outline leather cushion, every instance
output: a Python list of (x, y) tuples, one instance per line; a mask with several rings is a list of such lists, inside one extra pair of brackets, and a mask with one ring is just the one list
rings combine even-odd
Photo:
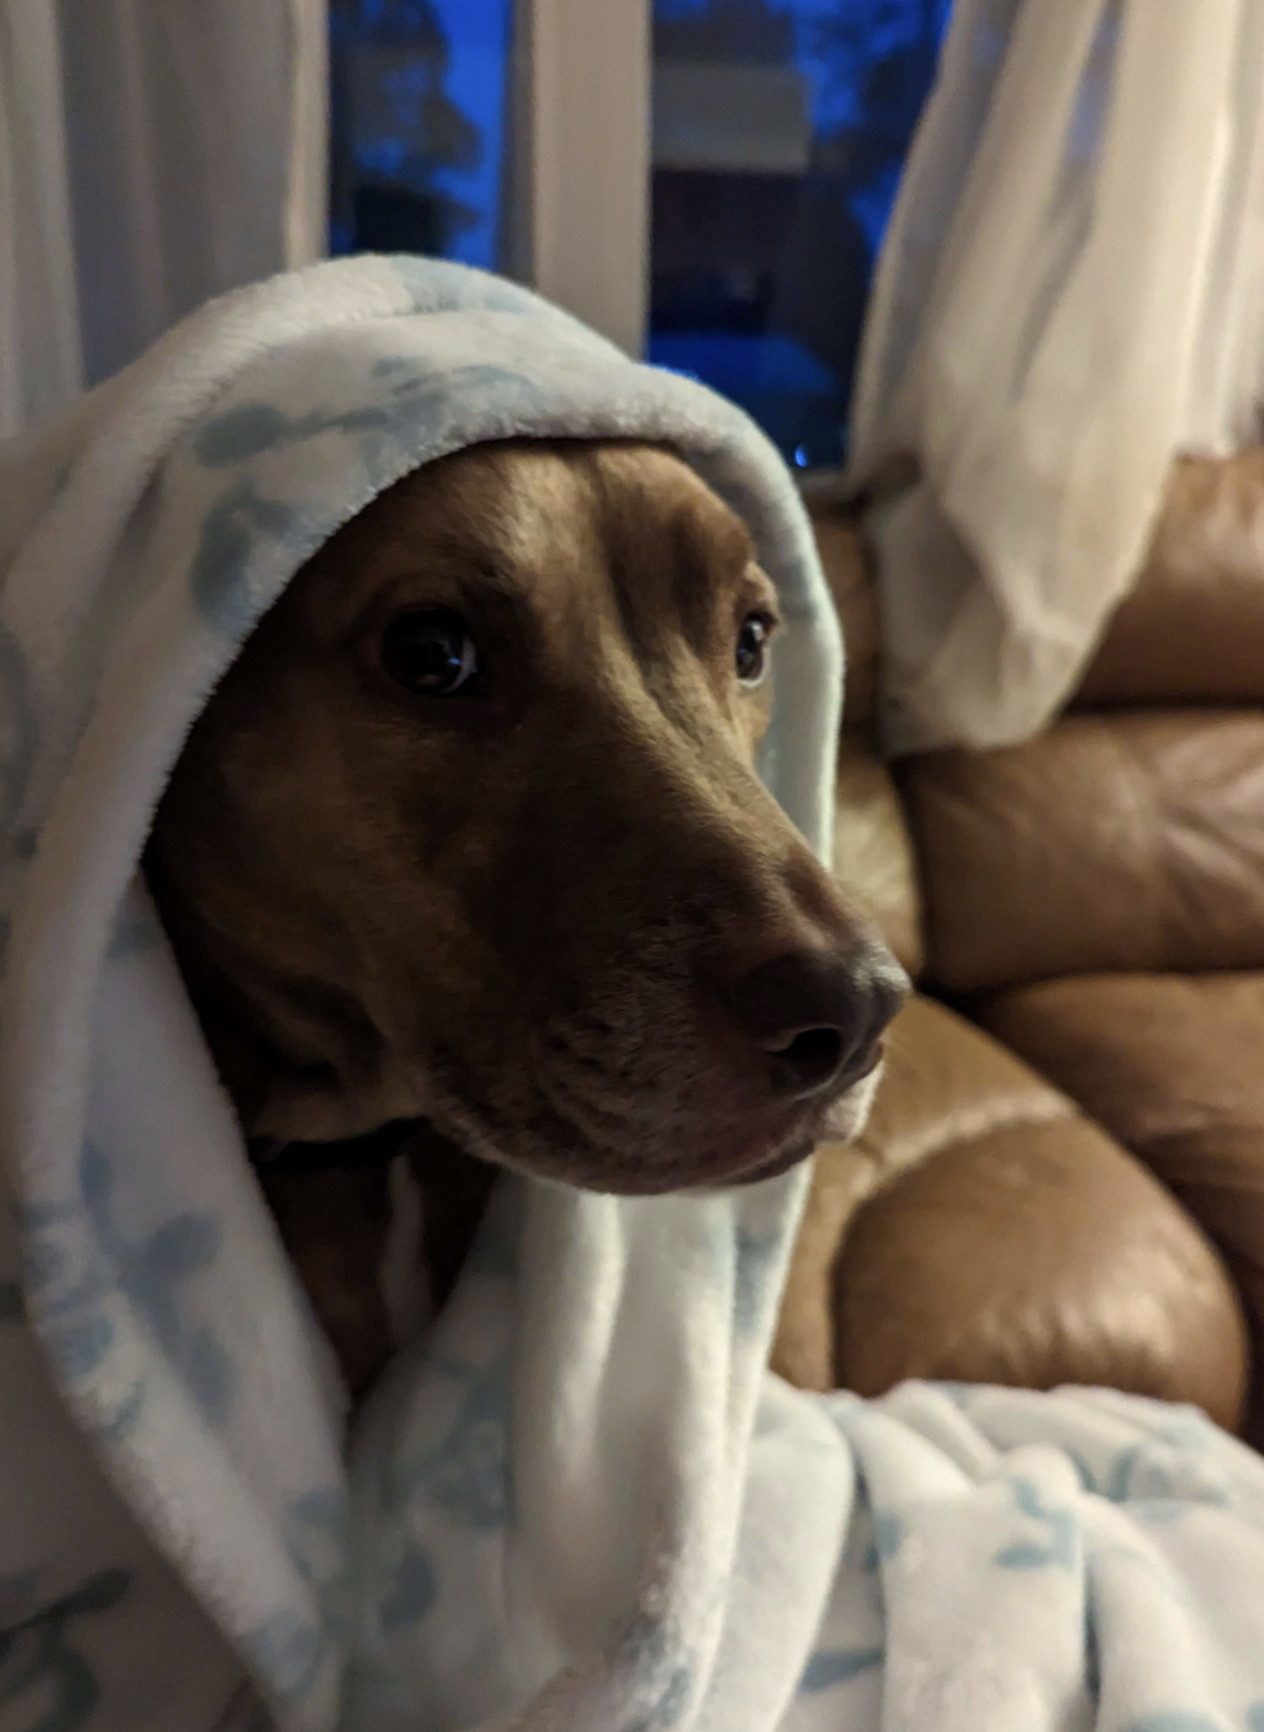
[(945, 1151), (882, 1189), (857, 1212), (837, 1272), (835, 1311), (839, 1381), (862, 1394), (875, 1395), (908, 1376), (1048, 1388), (1067, 1383), (1103, 1385), (1162, 1399), (1194, 1402), (1231, 1430), (1240, 1422), (1247, 1352), (1240, 1313), (1220, 1261), (1193, 1224), (1142, 1168), (1085, 1118), (999, 1130)]
[(901, 780), (922, 875), (927, 952), (925, 977), (948, 992), (965, 994), (1075, 973), (1264, 967), (1264, 715), (1257, 711), (1143, 711), (1110, 716), (1071, 716), (1027, 744), (978, 754), (954, 750), (921, 755), (902, 766)]
[(834, 869), (844, 889), (859, 900), (877, 924), (900, 963), (914, 978), (922, 968), (921, 896), (912, 844), (891, 773), (856, 730), (845, 730), (839, 750), (834, 831)]
[(1062, 1381), (1099, 1382), (1198, 1402), (1223, 1420), (1236, 1419), (1245, 1373), (1245, 1348), (1236, 1302), (1214, 1254), (1182, 1210), (1062, 1094), (981, 1031), (936, 1002), (915, 995), (891, 1027), (886, 1066), (868, 1125), (855, 1144), (822, 1149), (786, 1289), (773, 1365), (794, 1382), (819, 1389), (842, 1384), (871, 1395), (911, 1375), (1047, 1386)]
[[(1071, 1094), (1170, 1187), (1222, 1249), (1246, 1299), (1257, 1344), (1257, 1363), (1264, 1348), (1264, 973), (1201, 976), (1135, 976), (1061, 980), (1002, 994), (981, 1009), (987, 1025)], [(1264, 1375), (1257, 1375), (1253, 1427), (1264, 1442)]]
[(1264, 451), (1256, 448), (1223, 459), (1183, 458), (1174, 466), (1160, 519), (1145, 563), (1134, 588), (1116, 612), (1074, 701), (1079, 705), (1178, 699), (1231, 701), (1264, 700), (1264, 658), (1258, 650), (1264, 639)]
[(834, 1269), (853, 1213), (868, 1194), (897, 1172), (939, 1155), (944, 1149), (1002, 1126), (1069, 1120), (1076, 1112), (1071, 1102), (965, 1020), (930, 999), (913, 994), (885, 1034), (885, 1067), (865, 1129), (851, 1144), (827, 1144), (817, 1150), (811, 1190), (790, 1267), (773, 1358), (773, 1368), (801, 1387), (828, 1389), (836, 1386), (833, 1304)]
[(821, 505), (812, 510), (812, 521), (821, 561), (840, 618), (846, 651), (845, 720), (850, 726), (868, 723), (873, 713), (879, 646), (879, 632), (876, 591), (870, 562), (861, 533), (853, 517), (840, 508)]

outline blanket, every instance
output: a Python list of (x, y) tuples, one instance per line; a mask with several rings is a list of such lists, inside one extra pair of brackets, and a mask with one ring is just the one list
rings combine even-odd
[(505, 1177), (450, 1303), (396, 1359), (351, 1425), (331, 1358), (293, 1279), (138, 867), (153, 809), (189, 726), (256, 621), (307, 557), (383, 487), (439, 455), (501, 436), (632, 436), (669, 442), (748, 520), (788, 621), (774, 654), (775, 709), (760, 774), (811, 843), (827, 848), (842, 652), (805, 515), (779, 458), (744, 415), (689, 380), (643, 367), (519, 287), (445, 263), (369, 257), (320, 265), (211, 302), (55, 425), (0, 453), (0, 1598), (0, 1732), (667, 1732), (1072, 1732), (1264, 1732), (1264, 1463), (1193, 1413), (1091, 1390), (1036, 1394), (910, 1385), (874, 1403), (797, 1393), (766, 1371), (767, 1352), (806, 1174), (708, 1195), (622, 1199)]

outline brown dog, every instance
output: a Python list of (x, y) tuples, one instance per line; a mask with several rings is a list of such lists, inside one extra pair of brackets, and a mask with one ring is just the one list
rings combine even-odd
[(391, 1348), (385, 1303), (362, 1273), (390, 1218), (384, 1159), (406, 1141), (424, 1190), (431, 1273), (457, 1264), (482, 1200), (465, 1156), (604, 1191), (652, 1192), (765, 1178), (805, 1156), (821, 1135), (854, 1132), (866, 1110), (883, 1030), (905, 991), (902, 973), (756, 778), (752, 759), (770, 713), (765, 644), (777, 628), (776, 599), (742, 523), (676, 456), (642, 444), (529, 442), (479, 447), (426, 467), (382, 496), (319, 551), (256, 630), (193, 730), (158, 813), (149, 849), (149, 875), (213, 1051), (256, 1152), (287, 1242), (356, 1388)]

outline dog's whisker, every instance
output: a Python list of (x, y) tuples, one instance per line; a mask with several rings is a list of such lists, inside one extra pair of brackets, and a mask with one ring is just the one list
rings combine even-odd
[(551, 1063), (539, 1067), (537, 1079), (580, 1108), (607, 1118), (613, 1118), (631, 1128), (653, 1129), (679, 1095), (684, 1079), (665, 1078), (661, 1065), (652, 1070), (646, 1065), (601, 1064), (585, 1059), (575, 1060), (555, 1055)]
[(638, 1091), (650, 1082), (654, 1073), (641, 1061), (641, 1055), (634, 1046), (614, 1042), (607, 1036), (587, 1040), (570, 1029), (555, 1029), (546, 1033), (539, 1041), (540, 1062), (553, 1066), (577, 1079), (586, 1078), (600, 1084), (614, 1079)]
[(586, 1099), (568, 1088), (556, 1074), (541, 1072), (535, 1080), (538, 1092), (556, 1114), (578, 1132), (585, 1142), (606, 1152), (613, 1152), (637, 1141), (637, 1127), (626, 1111)]

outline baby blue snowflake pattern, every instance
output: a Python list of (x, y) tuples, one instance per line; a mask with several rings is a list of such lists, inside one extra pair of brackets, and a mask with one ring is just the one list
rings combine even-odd
[(338, 1638), (348, 1633), (353, 1615), (353, 1587), (351, 1567), (351, 1528), (346, 1496), (341, 1486), (318, 1487), (291, 1500), (283, 1525), (286, 1548), (298, 1572), (316, 1594), (324, 1629)]
[[(90, 1577), (73, 1590), (45, 1603), (38, 1603), (36, 1573), (0, 1580), (0, 1724), (34, 1732), (76, 1732), (87, 1725), (102, 1695), (98, 1675), (74, 1642), (74, 1626), (81, 1620), (112, 1611), (123, 1600), (131, 1585), (129, 1573), (121, 1569), (106, 1569)], [(21, 1721), (8, 1717), (14, 1712), (22, 1715)]]
[(1208, 1439), (1202, 1427), (1196, 1424), (1176, 1425), (1114, 1454), (1104, 1472), (1096, 1476), (1080, 1454), (1069, 1450), (1086, 1489), (1115, 1503), (1128, 1504), (1132, 1513), (1155, 1524), (1178, 1519), (1192, 1503), (1224, 1507), (1232, 1501), (1220, 1465), (1208, 1458)]
[(869, 1572), (877, 1571), (881, 1564), (894, 1558), (902, 1547), (905, 1536), (905, 1525), (902, 1517), (895, 1512), (878, 1510), (872, 1513), (872, 1545), (867, 1553), (862, 1567)]
[[(293, 416), (264, 401), (234, 404), (200, 428), (193, 441), (194, 455), (209, 469), (228, 468), (299, 443), (335, 433), (356, 440), (353, 460), (375, 490), (399, 473), (401, 453), (418, 463), (461, 442), (455, 434), (466, 404), (492, 391), (503, 404), (506, 430), (543, 407), (542, 394), (528, 377), (495, 365), (471, 364), (441, 373), (421, 369), (414, 358), (401, 364), (389, 357), (377, 362), (373, 371), (388, 382), (370, 401), (351, 409), (315, 411)], [(320, 503), (305, 508), (261, 494), (253, 481), (245, 477), (227, 491), (205, 516), (190, 574), (191, 590), (200, 612), (215, 629), (235, 642), (246, 635), (262, 602), (253, 592), (250, 573), (261, 541), (289, 546), (301, 559), (338, 526)], [(425, 447), (414, 451), (419, 429), (425, 429)]]
[(411, 1544), (404, 1551), (396, 1563), (380, 1608), (382, 1627), (390, 1633), (422, 1621), (438, 1599), (438, 1586), (434, 1567), (426, 1553)]
[[(114, 1327), (102, 1303), (112, 1292), (123, 1291), (152, 1330), (170, 1362), (210, 1421), (218, 1424), (225, 1418), (232, 1390), (231, 1366), (223, 1350), (208, 1329), (186, 1322), (177, 1294), (181, 1283), (211, 1264), (220, 1251), (220, 1226), (211, 1216), (187, 1210), (133, 1243), (115, 1227), (111, 1208), (113, 1177), (110, 1159), (92, 1143), (87, 1143), (80, 1160), (81, 1208), (92, 1224), (98, 1256), (77, 1279), (70, 1276), (61, 1230), (79, 1217), (76, 1205), (44, 1205), (27, 1211), (29, 1282), (39, 1301), (45, 1339), (68, 1380), (78, 1380), (93, 1374), (113, 1345)], [(136, 1386), (107, 1425), (118, 1436), (135, 1422), (143, 1404), (143, 1390)]]
[(811, 1657), (800, 1680), (799, 1689), (801, 1694), (817, 1694), (836, 1687), (881, 1666), (886, 1655), (882, 1647), (862, 1648), (839, 1648), (822, 1650)]
[(312, 1589), (320, 1611), (317, 1621), (303, 1617), (287, 1607), (272, 1614), (245, 1635), (244, 1644), (276, 1693), (285, 1701), (297, 1702), (309, 1691), (332, 1652), (348, 1638), (354, 1614), (349, 1522), (345, 1498), (340, 1488), (318, 1488), (295, 1499), (288, 1508), (283, 1526), (286, 1547), (299, 1574)]
[(739, 1226), (736, 1237), (736, 1257), (734, 1273), (734, 1321), (738, 1332), (746, 1337), (752, 1335), (761, 1325), (770, 1301), (770, 1276), (784, 1243), (783, 1236), (777, 1232), (754, 1232)]
[(190, 574), (192, 593), (201, 614), (224, 636), (236, 642), (245, 636), (253, 621), (255, 610), (249, 582), (249, 563), (260, 534), (282, 541), (294, 532), (299, 516), (291, 506), (261, 496), (251, 481), (242, 481), (225, 494), (206, 516)]
[(232, 1385), (231, 1364), (217, 1340), (206, 1328), (187, 1324), (181, 1312), (178, 1296), (179, 1284), (211, 1264), (219, 1254), (222, 1230), (211, 1215), (188, 1210), (174, 1216), (142, 1240), (129, 1243), (115, 1227), (110, 1213), (113, 1178), (110, 1160), (90, 1142), (83, 1150), (80, 1178), (85, 1207), (95, 1227), (97, 1240), (109, 1259), (117, 1283), (149, 1323), (169, 1359), (210, 1421), (220, 1424), (226, 1416)]
[(541, 305), (517, 285), (504, 278), (474, 273), (448, 262), (410, 254), (390, 255), (390, 264), (403, 287), (412, 298), (415, 310), (422, 313), (453, 310), (474, 305), (492, 311), (538, 315)]
[(1220, 1464), (1220, 1434), (1204, 1414), (1193, 1408), (1174, 1408), (1163, 1424), (1149, 1428), (1140, 1440), (1110, 1454), (1094, 1468), (1081, 1450), (1069, 1445), (1065, 1448), (1087, 1490), (1117, 1503), (1133, 1503), (1170, 1497), (1220, 1504), (1228, 1495)]
[(667, 1732), (679, 1723), (690, 1702), (695, 1672), (693, 1659), (682, 1653), (680, 1638), (669, 1623), (645, 1613), (635, 1619), (620, 1644), (620, 1657), (628, 1658), (654, 1698), (653, 1705), (622, 1725), (619, 1732)]
[(457, 1412), (445, 1436), (433, 1447), (389, 1470), (384, 1490), (387, 1507), (398, 1508), (414, 1497), (443, 1509), (456, 1523), (476, 1531), (494, 1531), (511, 1525), (512, 1507), (508, 1444), (509, 1360), (505, 1354), (484, 1368), (453, 1360), (440, 1367), (462, 1387)]
[(244, 1644), (257, 1666), (283, 1701), (292, 1702), (300, 1700), (312, 1686), (328, 1650), (328, 1637), (326, 1631), (285, 1609), (273, 1615), (243, 1637)]
[(623, 1728), (623, 1732), (667, 1732), (679, 1723), (689, 1703), (692, 1684), (692, 1667), (682, 1663), (672, 1673), (655, 1705), (648, 1713), (638, 1716)]
[(437, 412), (474, 399), (485, 391), (510, 399), (524, 414), (541, 407), (544, 398), (529, 378), (496, 365), (470, 364), (440, 373), (422, 368), (414, 357), (382, 357), (371, 368), (375, 378), (389, 382), (367, 403), (353, 409), (319, 410), (291, 417), (266, 401), (236, 404), (206, 424), (195, 437), (194, 450), (200, 461), (211, 469), (230, 466), (333, 432), (345, 435), (387, 435), (397, 440), (419, 425), (430, 431), (442, 418)]
[(1021, 1513), (1047, 1528), (1047, 1538), (1043, 1543), (1016, 1542), (1004, 1548), (996, 1555), (995, 1562), (1003, 1568), (1018, 1570), (1052, 1567), (1075, 1568), (1079, 1559), (1078, 1526), (1070, 1510), (1046, 1508), (1036, 1487), (1026, 1478), (1017, 1478), (1010, 1482), (1014, 1500)]

